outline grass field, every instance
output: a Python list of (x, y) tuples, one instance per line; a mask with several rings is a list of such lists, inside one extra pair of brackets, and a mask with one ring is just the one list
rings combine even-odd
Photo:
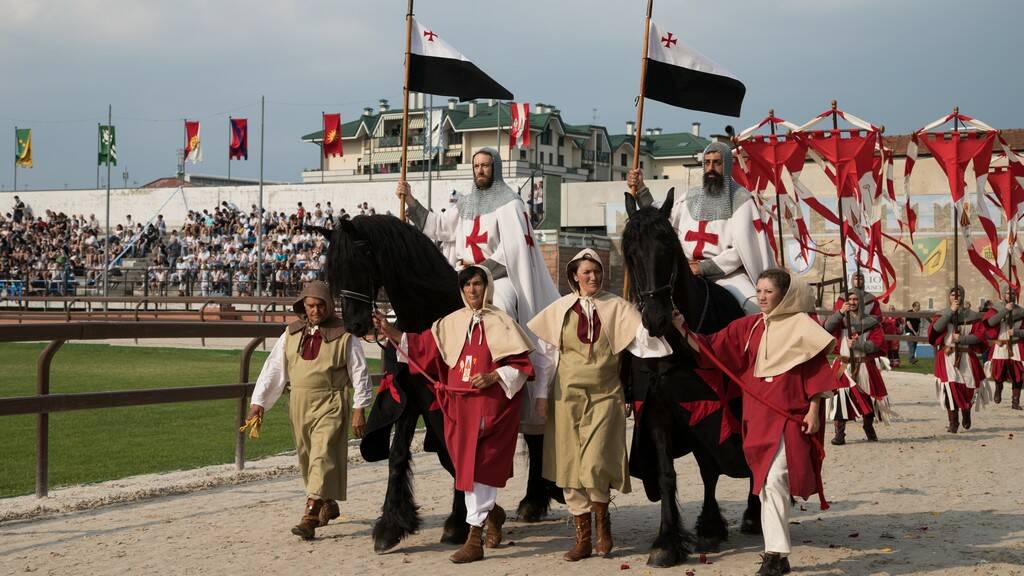
[[(225, 400), (55, 413), (50, 415), (50, 487), (103, 481), (132, 475), (183, 469), (233, 462), (237, 400)], [(237, 383), (240, 351), (112, 346), (101, 344), (67, 344), (55, 355), (51, 370), (51, 393), (85, 392)], [(0, 417), (0, 498), (33, 492), (35, 479), (35, 415)], [(35, 395), (36, 361), (44, 344), (0, 344), (0, 397)], [(286, 395), (267, 413), (260, 439), (246, 443), (246, 457), (250, 459), (294, 449), (288, 420)], [(268, 353), (259, 350), (253, 355), (250, 374), (254, 381)], [(369, 360), (371, 373), (379, 371), (376, 360)]]

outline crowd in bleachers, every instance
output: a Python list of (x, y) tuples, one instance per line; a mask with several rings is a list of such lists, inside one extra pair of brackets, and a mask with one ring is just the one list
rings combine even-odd
[[(262, 290), (256, 288), (260, 263), (256, 243), (260, 220), (256, 204), (246, 211), (226, 201), (214, 208), (190, 211), (180, 229), (169, 229), (161, 214), (146, 223), (134, 221), (131, 215), (111, 228), (109, 253), (112, 262), (108, 282), (118, 286), (118, 294), (145, 292), (154, 295), (223, 296), (285, 296), (297, 293), (302, 282), (321, 277), (324, 266), (326, 240), (308, 226), (331, 228), (338, 219), (377, 212), (364, 201), (354, 214), (332, 208), (330, 201), (307, 208), (300, 201), (291, 212), (263, 210)], [(15, 195), (13, 208), (0, 216), (0, 297), (32, 290), (50, 294), (81, 294), (84, 288), (94, 293), (102, 286), (106, 245), (105, 228), (94, 215), (70, 215), (50, 210), (38, 215)], [(138, 278), (132, 279), (131, 270), (138, 270)]]

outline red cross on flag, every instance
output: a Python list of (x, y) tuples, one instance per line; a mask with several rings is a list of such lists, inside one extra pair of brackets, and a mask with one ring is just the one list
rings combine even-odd
[(674, 34), (664, 30), (651, 20), (647, 62), (645, 96), (673, 106), (736, 117), (740, 116), (740, 112), (746, 89), (742, 82), (732, 74), (705, 56), (685, 44)]
[(462, 101), (480, 98), (496, 98), (502, 100), (512, 100), (513, 95), (446, 42), (435, 30), (424, 26), (414, 19), (412, 29), (409, 65), (409, 90), (423, 93), (458, 97)]
[(511, 119), (509, 144), (510, 149), (514, 147), (519, 148), (529, 148), (530, 142), (529, 103), (511, 103)]

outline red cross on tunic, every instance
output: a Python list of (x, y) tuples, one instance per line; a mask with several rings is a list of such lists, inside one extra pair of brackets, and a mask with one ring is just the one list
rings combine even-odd
[(708, 233), (706, 229), (709, 221), (700, 221), (698, 231), (687, 231), (683, 239), (689, 242), (697, 242), (693, 252), (693, 259), (699, 260), (704, 258), (703, 250), (707, 244), (717, 245), (719, 238), (718, 234)]
[(535, 245), (531, 230), (529, 218), (527, 213), (523, 212), (524, 219), (526, 232), (525, 238), (527, 245), (531, 247)]
[(437, 37), (437, 34), (429, 30), (427, 30), (423, 32), (423, 36), (427, 38), (428, 41), (432, 42), (435, 40), (433, 39)]
[(661, 38), (661, 42), (665, 45), (666, 48), (670, 48), (673, 45), (677, 43), (677, 38), (673, 37), (673, 35), (671, 32)]
[(488, 238), (488, 232), (481, 233), (480, 228), (480, 218), (478, 215), (474, 220), (473, 227), (469, 235), (466, 236), (466, 244), (470, 249), (475, 263), (478, 264), (484, 261), (485, 257), (479, 245), (486, 245)]

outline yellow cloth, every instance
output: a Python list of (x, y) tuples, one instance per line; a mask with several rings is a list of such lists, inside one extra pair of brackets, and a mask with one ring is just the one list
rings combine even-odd
[(287, 334), (285, 353), (290, 386), (289, 411), (300, 469), (308, 497), (320, 499), (345, 500), (347, 491), (347, 469), (350, 399), (346, 352), (349, 333), (333, 340), (323, 340), (316, 359), (306, 360), (301, 358), (299, 347), (303, 331)]
[(808, 312), (813, 311), (815, 302), (811, 288), (801, 279), (792, 275), (790, 287), (780, 304), (762, 319), (765, 325), (761, 338), (755, 363), (753, 375), (759, 378), (766, 378), (780, 375), (812, 358), (833, 345), (834, 338), (809, 316)]
[(494, 284), (490, 272), (486, 267), (474, 266), (485, 272), (487, 279), (487, 287), (485, 292), (484, 307), (480, 310), (472, 310), (463, 294), (465, 306), (435, 322), (431, 331), (444, 362), (449, 366), (456, 366), (475, 320), (482, 323), (484, 335), (493, 361), (497, 362), (505, 358), (533, 351), (533, 346), (528, 337), (512, 317), (492, 305)]
[(245, 433), (247, 430), (249, 439), (258, 439), (260, 436), (260, 431), (262, 423), (262, 418), (258, 416), (253, 416), (245, 421), (244, 425), (239, 428), (239, 432)]
[[(642, 319), (634, 306), (624, 299), (613, 294), (600, 290), (590, 298), (583, 298), (580, 294), (578, 285), (570, 278), (573, 293), (560, 298), (546, 308), (528, 323), (528, 327), (537, 337), (554, 346), (560, 346), (563, 326), (567, 315), (577, 301), (592, 303), (601, 322), (601, 334), (608, 339), (613, 355), (624, 351), (635, 338)], [(596, 252), (589, 248), (581, 251), (571, 260), (569, 264), (585, 258), (593, 260), (604, 267)]]

